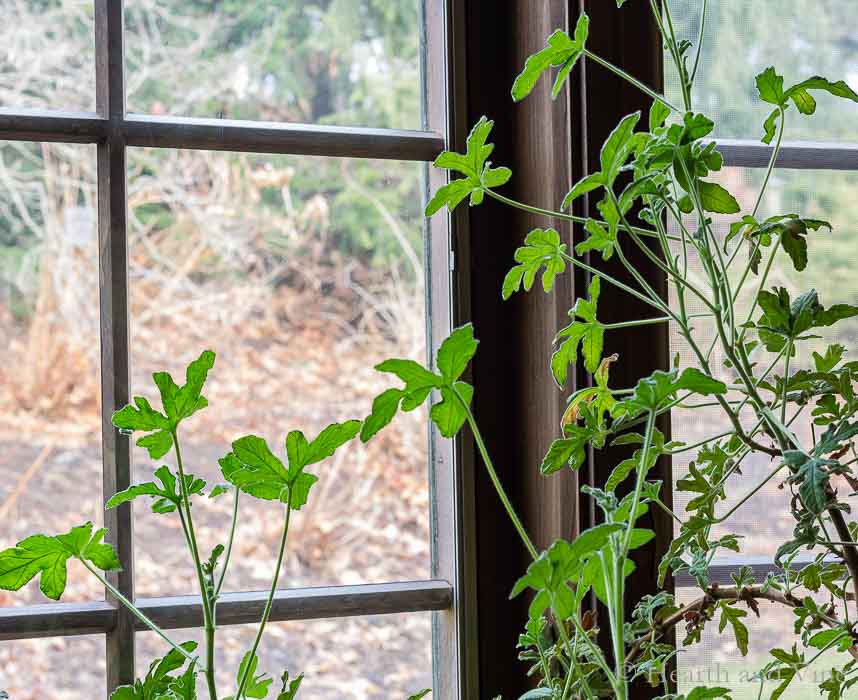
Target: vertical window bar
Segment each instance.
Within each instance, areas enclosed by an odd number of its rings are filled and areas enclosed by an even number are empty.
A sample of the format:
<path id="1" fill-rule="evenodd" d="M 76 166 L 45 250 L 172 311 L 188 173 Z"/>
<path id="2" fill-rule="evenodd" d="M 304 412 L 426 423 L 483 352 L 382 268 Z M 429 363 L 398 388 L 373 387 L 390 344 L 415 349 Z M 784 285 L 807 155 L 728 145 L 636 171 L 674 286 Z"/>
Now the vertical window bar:
<path id="1" fill-rule="evenodd" d="M 433 614 L 433 658 L 434 694 L 440 698 L 462 699 L 478 697 L 478 684 L 475 588 L 473 462 L 462 458 L 464 453 L 430 426 L 430 458 L 432 577 L 448 580 L 453 589 L 454 599 L 452 608 Z M 464 111 L 454 113 L 450 107 L 458 102 L 452 93 L 462 84 L 463 52 L 461 10 L 453 0 L 423 0 L 424 55 L 423 60 L 424 128 L 445 135 L 449 147 L 463 149 L 466 130 Z M 427 269 L 428 348 L 432 358 L 458 317 L 468 316 L 454 298 L 453 281 L 459 273 L 454 268 L 452 223 L 461 236 L 464 230 L 463 221 L 451 222 L 450 217 L 438 214 L 425 222 L 425 238 Z M 426 177 L 427 197 L 446 183 L 446 174 L 427 164 Z"/>
<path id="2" fill-rule="evenodd" d="M 100 116 L 108 119 L 107 137 L 97 146 L 101 356 L 103 467 L 103 490 L 105 499 L 129 486 L 131 481 L 130 441 L 112 426 L 111 414 L 129 400 L 129 333 L 127 243 L 126 152 L 122 128 L 125 111 L 123 0 L 95 0 L 96 76 L 97 106 Z M 106 634 L 106 671 L 108 696 L 117 686 L 133 682 L 135 674 L 135 643 L 133 619 L 129 612 L 117 603 L 117 625 Z M 112 576 L 112 582 L 126 598 L 134 599 L 133 566 L 133 525 L 131 503 L 105 512 L 105 524 L 122 566 L 122 571 Z"/>

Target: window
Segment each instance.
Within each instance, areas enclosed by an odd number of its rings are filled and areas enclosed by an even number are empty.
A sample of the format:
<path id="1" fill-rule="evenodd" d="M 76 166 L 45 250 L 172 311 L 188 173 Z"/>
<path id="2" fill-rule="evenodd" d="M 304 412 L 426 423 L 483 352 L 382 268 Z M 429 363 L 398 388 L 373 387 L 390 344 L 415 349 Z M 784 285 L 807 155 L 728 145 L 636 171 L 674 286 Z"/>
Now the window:
<path id="1" fill-rule="evenodd" d="M 775 0 L 758 0 L 754 2 L 711 2 L 707 18 L 708 36 L 701 63 L 696 105 L 718 123 L 717 141 L 726 161 L 721 178 L 745 209 L 753 208 L 772 150 L 759 142 L 766 113 L 763 104 L 753 104 L 754 76 L 771 64 L 791 79 L 828 71 L 854 84 L 858 69 L 858 53 L 849 27 L 854 19 L 854 4 L 840 0 L 823 3 L 811 14 Z M 802 289 L 816 287 L 824 304 L 856 301 L 858 288 L 850 271 L 856 258 L 853 226 L 854 192 L 858 182 L 854 118 L 845 118 L 844 106 L 823 97 L 812 120 L 791 112 L 787 124 L 787 138 L 797 140 L 784 145 L 767 194 L 759 209 L 763 216 L 790 212 L 831 221 L 834 231 L 815 242 L 815 250 L 801 281 Z M 680 691 L 702 681 L 733 687 L 736 698 L 756 697 L 757 688 L 748 677 L 765 663 L 766 651 L 792 636 L 792 616 L 769 606 L 761 623 L 748 617 L 752 644 L 747 658 L 741 658 L 730 637 L 707 633 L 703 643 L 678 658 Z M 740 535 L 742 554 L 715 559 L 712 579 L 729 585 L 730 575 L 743 565 L 752 566 L 759 581 L 772 569 L 776 544 L 790 538 L 794 522 L 789 515 L 788 492 L 779 489 L 775 478 L 733 515 L 730 532 Z M 672 424 L 674 437 L 693 444 L 703 419 L 710 435 L 713 422 L 724 421 L 717 408 L 708 416 L 675 411 Z M 740 498 L 768 473 L 768 462 L 747 463 L 730 496 Z M 854 338 L 858 327 L 845 325 L 815 342 L 796 361 L 810 367 L 810 351 L 822 351 L 830 343 Z M 674 3 L 674 17 L 689 35 L 699 22 L 699 3 Z M 793 295 L 800 290 L 788 264 L 773 269 L 768 286 L 785 286 Z M 791 690 L 797 698 L 816 693 L 818 680 L 810 676 Z M 688 602 L 690 578 L 676 578 L 679 601 Z M 674 458 L 674 482 L 687 474 L 688 459 Z M 681 510 L 689 495 L 678 490 L 673 499 Z M 679 88 L 669 74 L 666 80 L 669 96 Z M 672 351 L 685 352 L 681 342 L 673 338 Z M 778 33 L 762 29 L 778 21 Z M 809 426 L 796 422 L 797 431 L 809 431 Z M 728 231 L 725 218 L 722 235 Z"/>
<path id="2" fill-rule="evenodd" d="M 145 0 L 20 0 L 0 31 L 7 50 L 0 66 L 0 256 L 0 334 L 11 339 L 0 348 L 0 410 L 10 418 L 0 429 L 3 547 L 38 528 L 59 531 L 88 518 L 106 524 L 124 567 L 114 583 L 155 621 L 194 635 L 202 617 L 190 576 L 178 566 L 180 541 L 141 508 L 103 512 L 102 500 L 144 476 L 149 465 L 110 424 L 110 415 L 134 393 L 145 393 L 151 370 L 176 369 L 209 344 L 219 355 L 210 390 L 212 407 L 189 436 L 194 454 L 213 465 L 236 435 L 252 431 L 278 441 L 293 427 L 319 428 L 324 421 L 362 416 L 379 386 L 371 365 L 390 355 L 423 357 L 451 328 L 449 229 L 442 216 L 424 223 L 421 203 L 428 187 L 428 164 L 443 147 L 447 130 L 446 3 L 438 0 L 260 2 Z M 461 572 L 455 463 L 450 447 L 426 436 L 426 419 L 408 416 L 384 444 L 354 451 L 333 467 L 317 506 L 300 523 L 301 556 L 287 563 L 274 609 L 269 667 L 302 667 L 318 679 L 308 698 L 386 697 L 433 684 L 439 697 L 459 697 L 458 622 L 452 611 Z M 0 596 L 0 683 L 15 699 L 48 696 L 61 687 L 66 698 L 90 699 L 132 680 L 158 650 L 156 640 L 80 572 L 72 570 L 64 602 L 50 605 L 35 595 Z M 235 664 L 258 617 L 272 561 L 263 510 L 249 506 L 236 541 L 245 554 L 218 609 L 225 655 Z M 201 515 L 202 537 L 210 546 L 229 520 L 228 506 L 214 505 Z M 337 637 L 336 657 L 323 641 Z M 384 646 L 387 660 L 371 652 Z"/>

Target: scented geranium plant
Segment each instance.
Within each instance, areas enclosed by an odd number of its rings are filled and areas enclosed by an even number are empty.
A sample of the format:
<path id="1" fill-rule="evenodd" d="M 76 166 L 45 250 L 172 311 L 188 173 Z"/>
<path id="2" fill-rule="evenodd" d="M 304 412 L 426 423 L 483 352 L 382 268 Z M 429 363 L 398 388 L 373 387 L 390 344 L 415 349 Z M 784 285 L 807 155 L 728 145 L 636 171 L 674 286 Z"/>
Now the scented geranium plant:
<path id="1" fill-rule="evenodd" d="M 558 330 L 550 368 L 561 391 L 568 385 L 569 367 L 581 362 L 593 380 L 570 394 L 561 429 L 540 466 L 544 475 L 580 467 L 591 448 L 596 454 L 607 445 L 634 445 L 633 456 L 615 465 L 603 488 L 581 488 L 601 510 L 603 522 L 541 552 L 535 547 L 505 493 L 470 408 L 474 389 L 460 378 L 478 347 L 470 325 L 456 330 L 440 348 L 432 370 L 406 360 L 389 360 L 377 368 L 396 375 L 405 385 L 379 395 L 361 433 L 367 440 L 400 410 L 410 410 L 435 395 L 430 415 L 442 434 L 452 437 L 467 423 L 498 494 L 533 561 L 510 594 L 530 596 L 529 616 L 520 639 L 521 654 L 536 687 L 521 698 L 626 698 L 634 681 L 663 686 L 663 700 L 730 698 L 729 688 L 699 686 L 679 695 L 670 683 L 668 669 L 679 650 L 699 642 L 705 628 L 733 635 L 740 654 L 748 654 L 749 630 L 744 619 L 779 604 L 794 614 L 795 642 L 770 650 L 771 660 L 758 672 L 759 696 L 776 700 L 813 665 L 825 665 L 819 692 L 830 700 L 858 694 L 858 615 L 858 526 L 849 520 L 851 498 L 858 490 L 855 452 L 858 362 L 847 360 L 843 345 L 820 346 L 820 331 L 858 314 L 858 306 L 823 302 L 813 288 L 794 294 L 769 283 L 774 261 L 782 259 L 800 282 L 816 239 L 832 226 L 794 211 L 764 218 L 759 215 L 789 120 L 814 115 L 820 91 L 858 103 L 858 95 L 845 83 L 816 76 L 791 84 L 771 66 L 755 77 L 757 92 L 770 111 L 762 126 L 763 142 L 772 146 L 771 159 L 753 209 L 744 213 L 735 197 L 713 177 L 724 161 L 711 137 L 716 124 L 694 107 L 694 86 L 704 39 L 705 21 L 696 37 L 677 36 L 668 3 L 649 4 L 680 83 L 681 104 L 675 104 L 587 49 L 589 18 L 582 14 L 572 36 L 558 29 L 528 61 L 512 86 L 512 100 L 523 100 L 547 74 L 553 74 L 552 95 L 558 95 L 577 61 L 585 57 L 627 80 L 653 99 L 648 116 L 636 112 L 623 118 L 602 146 L 600 168 L 575 184 L 554 212 L 512 200 L 498 191 L 514 174 L 490 163 L 492 122 L 484 117 L 472 129 L 465 153 L 443 152 L 434 164 L 457 175 L 429 203 L 426 215 L 491 198 L 509 206 L 581 226 L 583 236 L 571 251 L 553 228 L 530 231 L 500 289 L 504 299 L 533 287 L 539 275 L 546 294 L 572 265 L 590 274 L 589 292 L 569 310 L 570 325 Z M 777 483 L 786 491 L 795 533 L 776 547 L 775 572 L 758 581 L 748 567 L 736 572 L 732 586 L 713 585 L 708 572 L 714 557 L 725 550 L 740 552 L 741 537 L 729 533 L 732 516 L 767 485 Z M 605 334 L 620 327 L 670 323 L 690 349 L 695 362 L 652 373 L 631 387 L 612 385 L 609 368 L 623 359 L 603 354 Z M 658 570 L 662 587 L 668 572 L 687 572 L 699 586 L 699 598 L 680 606 L 669 589 L 635 601 L 625 582 L 634 565 L 629 554 L 655 536 L 637 522 L 649 509 L 665 509 L 676 523 L 676 535 Z M 730 430 L 714 429 L 693 444 L 670 440 L 657 429 L 657 417 L 675 408 L 721 410 Z M 662 495 L 667 485 L 649 477 L 659 457 L 692 453 L 689 471 L 676 486 L 692 496 L 683 512 L 672 512 Z M 599 297 L 606 284 L 649 305 L 651 315 L 608 325 L 600 321 Z M 668 303 L 626 256 L 631 249 L 645 256 L 672 284 L 675 303 Z M 626 285 L 587 260 L 617 257 L 634 281 Z M 579 217 L 565 212 L 584 194 L 597 198 L 599 217 Z M 767 465 L 764 476 L 750 487 L 740 470 L 753 459 Z M 605 607 L 599 620 L 584 602 L 591 590 Z M 598 628 L 608 628 L 609 649 L 596 644 Z M 678 650 L 667 635 L 681 625 Z M 691 303 L 705 311 L 689 314 Z"/>
<path id="2" fill-rule="evenodd" d="M 145 397 L 138 397 L 113 415 L 113 424 L 123 435 L 142 434 L 135 443 L 146 450 L 154 462 L 172 455 L 174 467 L 163 465 L 154 470 L 152 480 L 134 485 L 112 496 L 105 505 L 109 510 L 135 500 L 147 500 L 154 513 L 179 520 L 187 547 L 190 566 L 195 573 L 202 603 L 205 643 L 201 650 L 196 642 L 179 642 L 159 627 L 112 585 L 106 574 L 120 570 L 120 562 L 112 546 L 105 542 L 106 529 L 97 529 L 89 522 L 57 535 L 34 534 L 0 553 L 0 589 L 18 590 L 37 577 L 43 595 L 59 601 L 66 587 L 68 560 L 75 559 L 146 626 L 161 637 L 167 652 L 153 662 L 144 677 L 111 693 L 111 700 L 224 700 L 262 699 L 293 700 L 298 697 L 304 676 L 282 672 L 277 682 L 261 670 L 258 652 L 271 611 L 285 552 L 292 515 L 304 507 L 319 477 L 311 471 L 358 435 L 363 423 L 359 419 L 331 424 L 310 440 L 300 430 L 289 431 L 284 443 L 285 462 L 262 438 L 251 434 L 237 439 L 219 463 L 225 483 L 210 485 L 186 469 L 180 440 L 189 419 L 209 404 L 202 392 L 207 376 L 214 366 L 215 354 L 206 350 L 187 367 L 185 384 L 180 387 L 166 371 L 152 375 L 161 399 L 161 411 L 151 405 Z M 280 512 L 282 528 L 271 585 L 254 640 L 235 671 L 234 686 L 225 694 L 216 686 L 217 606 L 231 562 L 241 494 L 270 502 L 274 514 Z M 193 504 L 203 499 L 218 498 L 232 492 L 232 519 L 223 542 L 209 552 L 201 551 L 194 524 Z M 420 700 L 429 690 L 412 695 L 410 700 Z M 198 685 L 205 687 L 198 696 Z"/>

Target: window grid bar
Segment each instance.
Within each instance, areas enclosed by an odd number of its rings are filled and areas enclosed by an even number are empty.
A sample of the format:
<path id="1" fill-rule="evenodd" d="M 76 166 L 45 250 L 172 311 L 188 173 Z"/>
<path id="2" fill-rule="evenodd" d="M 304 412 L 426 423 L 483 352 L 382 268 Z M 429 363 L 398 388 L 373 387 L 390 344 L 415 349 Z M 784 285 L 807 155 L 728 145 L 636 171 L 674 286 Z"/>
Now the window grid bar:
<path id="1" fill-rule="evenodd" d="M 785 169 L 836 170 L 858 170 L 858 144 L 821 143 L 817 142 L 786 142 L 780 150 L 776 166 Z M 718 149 L 724 157 L 724 165 L 730 167 L 767 168 L 774 148 L 756 141 L 740 139 L 717 139 Z"/>
<path id="2" fill-rule="evenodd" d="M 277 590 L 271 614 L 271 621 L 289 621 L 448 610 L 453 602 L 453 588 L 445 579 L 406 582 Z M 117 625 L 118 609 L 109 602 L 39 604 L 25 607 L 0 609 L 0 641 L 56 636 L 68 636 L 110 633 Z M 202 626 L 202 609 L 199 596 L 174 596 L 168 597 L 138 598 L 135 602 L 146 615 L 164 629 L 190 629 Z M 268 592 L 225 592 L 218 603 L 218 625 L 258 623 Z M 148 630 L 135 618 L 132 626 L 137 632 Z"/>
<path id="3" fill-rule="evenodd" d="M 125 116 L 124 46 L 123 21 L 124 0 L 95 0 L 96 92 L 98 114 L 106 120 L 106 135 L 97 148 L 99 267 L 101 351 L 103 479 L 103 496 L 105 501 L 115 493 L 129 487 L 133 479 L 129 438 L 120 435 L 111 422 L 111 413 L 129 402 L 129 309 L 128 304 L 126 146 L 120 126 Z M 108 696 L 117 686 L 133 683 L 135 676 L 135 634 L 132 614 L 105 590 L 106 601 L 116 608 L 115 623 L 106 633 L 106 681 Z M 119 573 L 110 575 L 111 582 L 127 599 L 134 600 L 133 521 L 131 503 L 105 511 L 105 524 L 122 568 Z"/>
<path id="4" fill-rule="evenodd" d="M 735 585 L 731 575 L 738 572 L 743 566 L 749 567 L 758 583 L 763 581 L 771 573 L 778 573 L 783 570 L 774 564 L 770 557 L 748 556 L 750 557 L 740 557 L 723 562 L 710 565 L 709 572 L 711 583 L 719 585 Z M 674 574 L 676 588 L 689 587 L 699 587 L 696 580 L 687 570 Z M 792 563 L 793 567 L 797 568 L 810 563 L 812 560 L 799 560 Z"/>
<path id="5" fill-rule="evenodd" d="M 113 130 L 124 138 L 126 146 L 171 148 L 376 159 L 387 159 L 424 162 L 433 160 L 444 148 L 444 137 L 433 131 L 425 131 L 268 122 L 259 121 L 157 116 L 133 114 L 110 119 L 91 113 L 0 108 L 0 139 L 27 141 L 57 141 L 73 143 L 103 143 Z"/>

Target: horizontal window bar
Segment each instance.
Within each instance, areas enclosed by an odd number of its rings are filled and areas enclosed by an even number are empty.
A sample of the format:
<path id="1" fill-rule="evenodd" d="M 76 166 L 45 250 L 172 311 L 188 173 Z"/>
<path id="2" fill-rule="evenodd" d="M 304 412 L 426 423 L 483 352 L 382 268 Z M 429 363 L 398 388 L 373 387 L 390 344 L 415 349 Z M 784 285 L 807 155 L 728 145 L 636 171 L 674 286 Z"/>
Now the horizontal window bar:
<path id="1" fill-rule="evenodd" d="M 858 144 L 821 143 L 817 142 L 789 142 L 782 145 L 776 165 L 780 168 L 789 169 L 847 170 L 858 170 Z M 718 149 L 724 156 L 724 164 L 731 167 L 766 168 L 770 160 L 773 148 L 757 141 L 749 140 L 722 139 L 717 141 Z"/>
<path id="2" fill-rule="evenodd" d="M 417 161 L 432 161 L 444 147 L 444 138 L 434 132 L 262 122 L 237 120 L 129 115 L 117 125 L 128 145 L 133 146 L 231 151 Z M 0 139 L 12 140 L 98 143 L 106 137 L 111 123 L 93 113 L 0 109 Z"/>
<path id="3" fill-rule="evenodd" d="M 731 575 L 737 573 L 742 566 L 747 566 L 751 568 L 757 583 L 762 583 L 769 573 L 773 573 L 782 571 L 773 562 L 770 557 L 749 556 L 713 563 L 709 568 L 710 579 L 713 584 L 724 585 L 735 585 Z M 674 575 L 675 588 L 690 587 L 697 587 L 697 581 L 686 570 Z M 800 568 L 813 560 L 800 559 L 793 562 L 793 568 Z"/>
<path id="4" fill-rule="evenodd" d="M 108 603 L 102 601 L 85 603 L 49 603 L 18 607 L 0 608 L 0 641 L 56 636 L 67 636 L 101 634 L 113 628 L 116 617 L 116 610 Z"/>
<path id="5" fill-rule="evenodd" d="M 281 590 L 276 593 L 270 619 L 276 621 L 302 620 L 444 610 L 452 607 L 453 595 L 451 584 L 442 580 L 291 589 Z M 110 604 L 103 602 L 86 603 L 56 603 L 0 609 L 0 641 L 53 636 L 69 636 L 104 633 L 115 625 L 116 611 Z M 202 627 L 202 608 L 198 595 L 155 598 L 141 598 L 136 601 L 139 608 L 153 621 L 166 630 Z M 255 623 L 260 619 L 267 596 L 267 592 L 241 592 L 222 595 L 217 608 L 218 623 L 226 625 Z M 144 632 L 147 628 L 137 621 L 136 628 Z"/>
<path id="6" fill-rule="evenodd" d="M 432 161 L 444 147 L 444 139 L 434 132 L 292 124 L 247 121 L 130 115 L 122 124 L 128 145 L 170 148 L 184 148 L 305 155 L 426 161 Z"/>
<path id="7" fill-rule="evenodd" d="M 61 112 L 41 110 L 12 110 L 0 107 L 0 139 L 10 140 L 80 143 L 97 143 L 106 137 L 108 122 L 94 113 L 82 112 Z"/>

